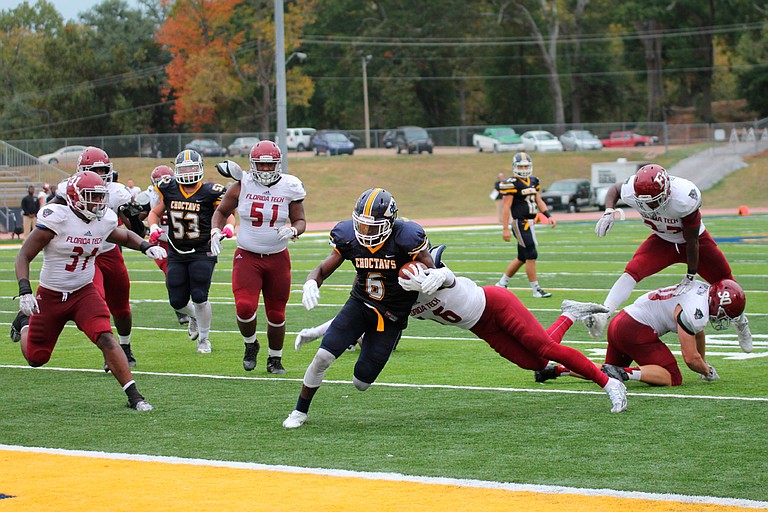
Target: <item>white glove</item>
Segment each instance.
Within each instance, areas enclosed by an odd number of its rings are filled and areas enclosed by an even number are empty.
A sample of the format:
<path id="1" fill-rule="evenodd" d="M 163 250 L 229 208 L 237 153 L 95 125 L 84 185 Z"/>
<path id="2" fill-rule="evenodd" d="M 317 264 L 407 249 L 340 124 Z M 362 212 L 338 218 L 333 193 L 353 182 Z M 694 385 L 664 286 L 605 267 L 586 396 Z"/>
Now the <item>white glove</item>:
<path id="1" fill-rule="evenodd" d="M 152 246 L 146 250 L 145 254 L 150 258 L 156 260 L 161 260 L 167 258 L 167 253 L 165 249 L 159 246 Z"/>
<path id="2" fill-rule="evenodd" d="M 27 316 L 31 316 L 35 313 L 40 313 L 39 307 L 34 294 L 24 294 L 19 297 L 19 309 L 23 314 Z"/>
<path id="3" fill-rule="evenodd" d="M 222 247 L 221 240 L 224 236 L 219 228 L 213 228 L 210 233 L 210 237 L 211 254 L 214 256 L 218 256 L 222 251 Z"/>
<path id="4" fill-rule="evenodd" d="M 709 382 L 719 379 L 719 375 L 715 369 L 712 365 L 708 365 L 710 371 L 706 374 L 700 374 L 701 378 L 706 381 Z"/>
<path id="5" fill-rule="evenodd" d="M 684 294 L 692 289 L 695 279 L 695 274 L 687 274 L 676 288 L 673 293 L 674 296 L 678 296 Z"/>
<path id="6" fill-rule="evenodd" d="M 282 226 L 277 230 L 278 240 L 280 241 L 296 239 L 298 237 L 297 228 L 290 226 Z"/>
<path id="7" fill-rule="evenodd" d="M 436 269 L 431 267 L 425 271 L 426 276 L 421 284 L 421 288 L 422 292 L 428 295 L 432 295 L 444 284 L 453 280 L 455 275 L 446 267 Z"/>
<path id="8" fill-rule="evenodd" d="M 303 290 L 302 303 L 306 310 L 310 310 L 317 306 L 319 302 L 320 292 L 316 281 L 312 279 L 307 281 L 303 286 Z"/>
<path id="9" fill-rule="evenodd" d="M 622 221 L 626 218 L 622 209 L 607 208 L 602 216 L 598 221 L 595 227 L 595 233 L 600 237 L 605 237 L 612 228 L 615 218 L 615 214 L 618 213 Z"/>
<path id="10" fill-rule="evenodd" d="M 409 278 L 398 277 L 398 283 L 404 290 L 409 291 L 415 291 L 422 292 L 422 283 L 427 276 L 423 268 L 417 266 L 418 270 L 417 274 L 414 274 L 407 270 L 403 270 L 403 273 Z"/>

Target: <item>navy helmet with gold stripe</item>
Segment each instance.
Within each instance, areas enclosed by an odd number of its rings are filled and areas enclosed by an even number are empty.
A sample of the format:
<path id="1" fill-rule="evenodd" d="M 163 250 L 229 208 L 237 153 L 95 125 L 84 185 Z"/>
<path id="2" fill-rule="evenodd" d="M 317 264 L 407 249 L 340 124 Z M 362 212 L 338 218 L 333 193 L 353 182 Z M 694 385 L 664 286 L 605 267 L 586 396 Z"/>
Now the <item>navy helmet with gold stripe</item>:
<path id="1" fill-rule="evenodd" d="M 353 224 L 357 240 L 365 247 L 376 247 L 385 241 L 392 231 L 398 212 L 396 203 L 391 193 L 381 188 L 374 188 L 364 191 L 357 200 L 353 214 Z"/>
<path id="2" fill-rule="evenodd" d="M 533 172 L 533 166 L 531 157 L 527 153 L 523 152 L 518 152 L 513 157 L 513 174 L 517 177 L 526 178 L 531 176 Z"/>
<path id="3" fill-rule="evenodd" d="M 203 161 L 201 155 L 197 152 L 193 150 L 185 149 L 176 156 L 175 163 L 174 175 L 178 183 L 186 185 L 200 182 L 204 175 Z"/>

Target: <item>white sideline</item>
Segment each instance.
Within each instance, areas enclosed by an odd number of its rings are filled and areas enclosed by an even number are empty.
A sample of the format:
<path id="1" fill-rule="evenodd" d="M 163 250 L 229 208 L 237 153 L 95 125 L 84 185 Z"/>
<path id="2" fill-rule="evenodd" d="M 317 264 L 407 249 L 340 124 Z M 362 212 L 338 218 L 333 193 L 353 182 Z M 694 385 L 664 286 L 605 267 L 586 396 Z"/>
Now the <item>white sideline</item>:
<path id="1" fill-rule="evenodd" d="M 366 472 L 321 468 L 310 468 L 229 461 L 119 453 L 29 447 L 0 444 L 0 450 L 26 452 L 105 459 L 164 463 L 169 464 L 203 466 L 265 471 L 276 471 L 292 473 L 376 480 L 408 482 L 433 485 L 448 485 L 461 487 L 495 489 L 517 492 L 534 492 L 544 494 L 575 494 L 585 496 L 604 496 L 622 498 L 688 503 L 695 503 L 742 507 L 757 509 L 768 509 L 768 502 L 746 499 L 691 495 L 620 491 L 609 489 L 598 489 L 558 486 L 520 484 L 469 479 L 461 479 L 442 477 L 413 476 L 387 472 Z"/>

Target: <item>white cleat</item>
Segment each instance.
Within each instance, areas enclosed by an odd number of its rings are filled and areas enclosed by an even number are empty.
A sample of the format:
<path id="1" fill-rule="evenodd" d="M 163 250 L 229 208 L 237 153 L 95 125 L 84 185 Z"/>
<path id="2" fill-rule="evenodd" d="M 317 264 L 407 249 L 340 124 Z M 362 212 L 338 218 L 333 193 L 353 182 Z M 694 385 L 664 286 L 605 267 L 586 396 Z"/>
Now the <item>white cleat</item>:
<path id="1" fill-rule="evenodd" d="M 200 338 L 197 342 L 197 352 L 201 354 L 207 354 L 211 353 L 211 345 L 210 341 L 206 338 Z"/>
<path id="2" fill-rule="evenodd" d="M 154 407 L 145 400 L 140 400 L 129 406 L 131 408 L 137 411 L 142 412 L 146 412 L 153 411 Z"/>
<path id="3" fill-rule="evenodd" d="M 587 316 L 597 313 L 608 313 L 609 309 L 605 306 L 600 304 L 589 302 L 582 302 L 566 299 L 562 301 L 561 307 L 562 313 L 568 313 L 575 317 L 576 320 L 580 320 Z"/>
<path id="4" fill-rule="evenodd" d="M 294 346 L 296 350 L 300 350 L 302 345 L 309 343 L 321 337 L 315 333 L 315 329 L 311 328 L 301 329 L 295 340 Z"/>
<path id="5" fill-rule="evenodd" d="M 198 339 L 199 335 L 199 331 L 196 318 L 189 317 L 188 330 L 188 335 L 190 340 L 194 340 Z"/>
<path id="6" fill-rule="evenodd" d="M 592 338 L 601 338 L 608 324 L 610 316 L 608 313 L 595 313 L 583 318 L 582 320 Z"/>
<path id="7" fill-rule="evenodd" d="M 615 413 L 624 412 L 627 408 L 627 392 L 626 387 L 623 383 L 613 378 L 609 378 L 609 382 L 604 389 L 607 393 L 612 403 L 611 412 Z"/>
<path id="8" fill-rule="evenodd" d="M 289 415 L 282 423 L 283 427 L 289 429 L 293 429 L 301 427 L 305 422 L 308 416 L 307 413 L 304 413 L 297 410 L 293 410 Z"/>
<path id="9" fill-rule="evenodd" d="M 741 319 L 738 319 L 734 322 L 737 333 L 739 344 L 743 352 L 748 353 L 752 352 L 753 348 L 752 336 L 748 320 L 746 316 L 742 316 Z"/>

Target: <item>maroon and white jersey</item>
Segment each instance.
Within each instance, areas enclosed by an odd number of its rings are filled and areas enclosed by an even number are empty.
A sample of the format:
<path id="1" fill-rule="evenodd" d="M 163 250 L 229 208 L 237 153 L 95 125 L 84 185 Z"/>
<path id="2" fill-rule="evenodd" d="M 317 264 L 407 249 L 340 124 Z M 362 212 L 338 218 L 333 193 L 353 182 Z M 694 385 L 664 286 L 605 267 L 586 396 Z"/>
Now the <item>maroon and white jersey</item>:
<path id="1" fill-rule="evenodd" d="M 107 183 L 108 197 L 108 207 L 117 215 L 120 206 L 132 201 L 132 195 L 129 189 L 124 184 L 113 182 Z M 67 179 L 58 184 L 56 195 L 62 198 L 66 198 Z M 102 252 L 106 252 L 112 249 L 117 245 L 109 242 L 105 242 Z"/>
<path id="2" fill-rule="evenodd" d="M 155 186 L 153 185 L 149 185 L 145 193 L 149 196 L 149 204 L 151 210 L 155 205 L 159 203 L 160 199 L 160 195 Z M 168 229 L 168 217 L 165 211 L 164 211 L 160 218 L 158 223 L 159 227 L 163 230 L 160 236 L 159 240 L 166 242 L 169 240 L 167 235 Z"/>
<path id="3" fill-rule="evenodd" d="M 107 210 L 103 218 L 87 222 L 78 217 L 68 205 L 47 204 L 38 212 L 37 221 L 38 227 L 50 230 L 57 235 L 43 249 L 44 258 L 40 276 L 40 285 L 53 291 L 71 293 L 92 282 L 94 277 L 95 256 L 104 251 L 105 240 L 117 226 L 117 216 L 112 210 Z"/>
<path id="4" fill-rule="evenodd" d="M 486 307 L 486 298 L 484 290 L 470 279 L 456 276 L 454 285 L 449 288 L 441 288 L 432 295 L 420 293 L 417 300 L 411 309 L 410 317 L 432 320 L 445 325 L 453 325 L 465 329 L 470 329 L 475 326 L 480 319 Z"/>
<path id="5" fill-rule="evenodd" d="M 689 332 L 696 333 L 703 331 L 709 320 L 708 295 L 709 285 L 697 280 L 689 291 L 679 296 L 674 295 L 676 285 L 652 291 L 640 297 L 632 304 L 624 308 L 624 311 L 637 321 L 650 327 L 660 336 L 672 332 L 677 332 L 678 325 L 674 313 L 678 304 L 682 309 L 680 320 Z"/>
<path id="6" fill-rule="evenodd" d="M 649 225 L 654 232 L 662 239 L 669 242 L 679 244 L 686 243 L 682 233 L 683 226 L 682 219 L 698 210 L 701 206 L 701 193 L 694 183 L 683 178 L 670 176 L 670 199 L 658 212 L 648 213 L 639 208 L 635 196 L 634 185 L 636 176 L 632 176 L 621 186 L 621 199 L 640 213 L 645 224 Z M 699 231 L 699 235 L 705 231 L 705 227 L 702 221 Z"/>
<path id="7" fill-rule="evenodd" d="M 251 173 L 245 173 L 240 183 L 240 191 L 237 210 L 240 220 L 240 225 L 237 237 L 237 243 L 239 247 L 250 252 L 261 254 L 272 254 L 280 252 L 286 249 L 289 240 L 278 240 L 277 232 L 279 228 L 286 225 L 289 221 L 289 206 L 291 202 L 300 201 L 304 199 L 306 195 L 303 184 L 297 177 L 287 174 L 283 174 L 278 182 L 270 186 L 265 186 L 254 180 Z"/>

